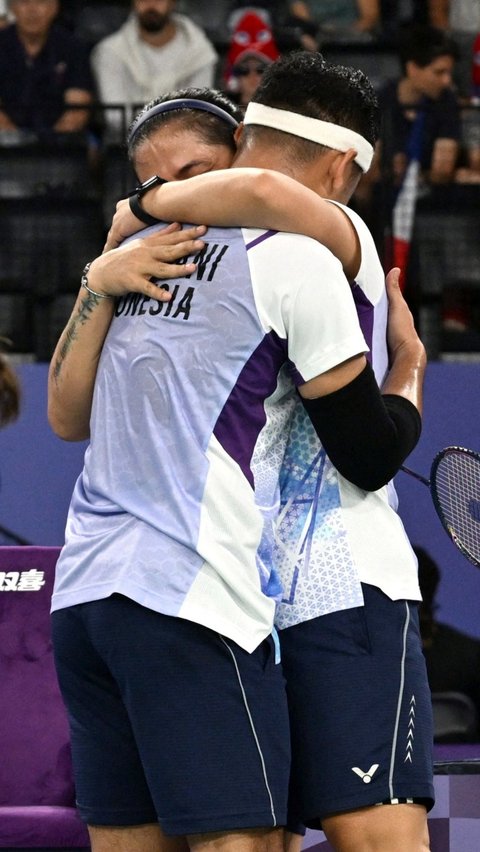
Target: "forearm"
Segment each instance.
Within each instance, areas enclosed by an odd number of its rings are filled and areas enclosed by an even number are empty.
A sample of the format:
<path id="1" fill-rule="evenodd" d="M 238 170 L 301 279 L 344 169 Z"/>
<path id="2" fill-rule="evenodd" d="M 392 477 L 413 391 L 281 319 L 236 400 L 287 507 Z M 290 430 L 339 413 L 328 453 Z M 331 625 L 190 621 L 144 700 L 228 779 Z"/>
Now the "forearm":
<path id="1" fill-rule="evenodd" d="M 377 25 L 380 14 L 378 0 L 359 0 L 358 3 L 359 21 L 360 29 L 369 31 Z"/>
<path id="2" fill-rule="evenodd" d="M 17 124 L 16 126 L 9 117 L 6 112 L 4 112 L 0 107 L 0 130 L 12 130 L 17 129 Z"/>
<path id="3" fill-rule="evenodd" d="M 273 170 L 242 168 L 235 168 L 198 175 L 187 180 L 164 184 L 146 193 L 142 199 L 142 208 L 151 215 L 166 221 L 188 221 L 227 227 L 239 226 L 277 230 L 304 234 L 323 243 L 340 259 L 347 275 L 354 271 L 359 259 L 359 247 L 352 223 L 342 210 L 291 178 Z"/>
<path id="4" fill-rule="evenodd" d="M 91 97 L 89 93 L 78 90 L 70 90 L 65 95 L 65 110 L 56 123 L 54 129 L 58 132 L 79 132 L 85 128 L 89 119 L 89 110 L 81 107 L 88 107 L 91 103 Z"/>
<path id="5" fill-rule="evenodd" d="M 390 369 L 382 385 L 382 394 L 393 394 L 403 397 L 413 404 L 421 415 L 423 408 L 423 384 L 427 360 L 425 348 L 415 328 L 413 317 L 399 287 L 399 268 L 393 268 L 388 274 L 386 280 L 386 286 L 389 303 L 387 337 L 390 359 Z"/>
<path id="6" fill-rule="evenodd" d="M 181 181 L 167 183 L 148 192 L 142 197 L 142 208 L 151 215 L 166 221 L 188 221 L 232 227 L 236 226 L 257 227 L 265 226 L 265 209 L 269 211 L 276 220 L 268 224 L 273 229 L 287 218 L 277 209 L 283 200 L 281 194 L 283 185 L 296 184 L 293 180 L 278 173 L 251 168 L 212 171 Z"/>
<path id="7" fill-rule="evenodd" d="M 453 179 L 458 158 L 459 148 L 457 141 L 453 139 L 448 139 L 438 139 L 435 144 L 433 151 L 431 165 L 428 177 L 431 183 L 435 184 L 448 182 Z"/>
<path id="8" fill-rule="evenodd" d="M 418 338 L 404 344 L 395 354 L 390 370 L 382 386 L 382 395 L 392 394 L 401 396 L 410 401 L 417 409 L 421 415 L 423 410 L 423 385 L 427 360 L 424 346 Z"/>
<path id="9" fill-rule="evenodd" d="M 429 16 L 431 25 L 443 29 L 448 29 L 449 25 L 449 4 L 448 0 L 429 0 L 428 5 Z"/>
<path id="10" fill-rule="evenodd" d="M 48 418 L 53 431 L 64 440 L 75 441 L 83 440 L 89 438 L 89 426 L 94 387 L 98 364 L 104 341 L 110 325 L 115 304 L 113 299 L 102 299 L 92 295 L 82 287 L 79 292 L 72 314 L 57 344 L 50 364 L 48 380 Z"/>

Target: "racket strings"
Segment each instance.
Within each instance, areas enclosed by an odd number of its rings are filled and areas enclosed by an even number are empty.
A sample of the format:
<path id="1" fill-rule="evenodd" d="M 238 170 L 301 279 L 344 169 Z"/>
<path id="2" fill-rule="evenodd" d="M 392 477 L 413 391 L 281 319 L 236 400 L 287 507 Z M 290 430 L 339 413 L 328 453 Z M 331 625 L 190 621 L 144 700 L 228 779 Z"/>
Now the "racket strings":
<path id="1" fill-rule="evenodd" d="M 435 502 L 443 523 L 457 544 L 472 561 L 480 562 L 480 460 L 477 455 L 459 451 L 452 451 L 447 453 L 440 459 L 432 479 L 432 489 Z"/>

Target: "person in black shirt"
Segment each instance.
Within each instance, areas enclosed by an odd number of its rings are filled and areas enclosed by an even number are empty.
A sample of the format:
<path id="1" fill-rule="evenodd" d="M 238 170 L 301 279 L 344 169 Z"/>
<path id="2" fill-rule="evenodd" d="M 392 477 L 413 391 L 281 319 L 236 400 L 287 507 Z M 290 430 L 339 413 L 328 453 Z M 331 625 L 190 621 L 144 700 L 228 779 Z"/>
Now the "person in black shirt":
<path id="1" fill-rule="evenodd" d="M 38 134 L 47 131 L 62 133 L 77 133 L 85 129 L 89 120 L 89 111 L 77 108 L 92 103 L 94 90 L 87 50 L 70 32 L 55 21 L 59 11 L 59 0 L 10 0 L 10 9 L 15 17 L 14 22 L 0 31 L 0 131 L 28 130 Z"/>

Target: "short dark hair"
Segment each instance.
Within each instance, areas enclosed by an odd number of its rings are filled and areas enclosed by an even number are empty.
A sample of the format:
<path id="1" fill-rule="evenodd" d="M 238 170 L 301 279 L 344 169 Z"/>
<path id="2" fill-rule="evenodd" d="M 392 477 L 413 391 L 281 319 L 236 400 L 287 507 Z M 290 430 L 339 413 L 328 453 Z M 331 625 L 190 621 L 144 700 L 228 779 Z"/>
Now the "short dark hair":
<path id="1" fill-rule="evenodd" d="M 321 54 L 307 51 L 295 51 L 282 57 L 267 68 L 251 101 L 346 127 L 358 133 L 374 146 L 378 138 L 380 125 L 379 103 L 374 88 L 366 75 L 358 69 L 327 62 Z M 298 149 L 298 153 L 313 157 L 318 154 L 319 147 L 316 143 L 293 136 L 288 144 Z M 245 129 L 249 134 L 268 129 L 248 124 Z M 269 131 L 278 135 L 279 131 Z"/>
<path id="2" fill-rule="evenodd" d="M 444 31 L 435 27 L 423 25 L 410 25 L 403 29 L 399 37 L 399 59 L 404 72 L 408 61 L 412 61 L 418 66 L 424 68 L 442 56 L 450 56 L 456 62 L 459 57 L 459 48 L 455 41 Z"/>
<path id="3" fill-rule="evenodd" d="M 213 114 L 193 108 L 180 108 L 165 113 L 155 114 L 144 122 L 130 140 L 132 129 L 140 117 L 146 114 L 159 104 L 172 100 L 179 99 L 204 101 L 218 107 L 224 111 L 239 123 L 243 117 L 243 111 L 222 92 L 214 89 L 206 88 L 185 88 L 166 93 L 148 102 L 136 116 L 128 131 L 127 137 L 128 157 L 133 160 L 135 150 L 160 127 L 168 123 L 194 131 L 206 144 L 226 146 L 235 154 L 234 126 Z"/>

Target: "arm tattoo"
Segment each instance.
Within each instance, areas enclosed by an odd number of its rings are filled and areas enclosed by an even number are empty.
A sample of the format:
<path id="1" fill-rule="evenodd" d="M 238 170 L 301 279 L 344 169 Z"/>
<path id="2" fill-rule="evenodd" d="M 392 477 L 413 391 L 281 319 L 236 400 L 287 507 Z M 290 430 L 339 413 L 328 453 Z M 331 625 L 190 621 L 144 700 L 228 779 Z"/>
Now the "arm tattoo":
<path id="1" fill-rule="evenodd" d="M 101 301 L 100 297 L 87 293 L 82 299 L 78 312 L 69 321 L 64 332 L 60 350 L 56 359 L 53 370 L 53 375 L 56 382 L 58 382 L 63 364 L 76 339 L 78 338 L 77 329 L 79 325 L 85 325 L 89 320 L 95 308 Z"/>

